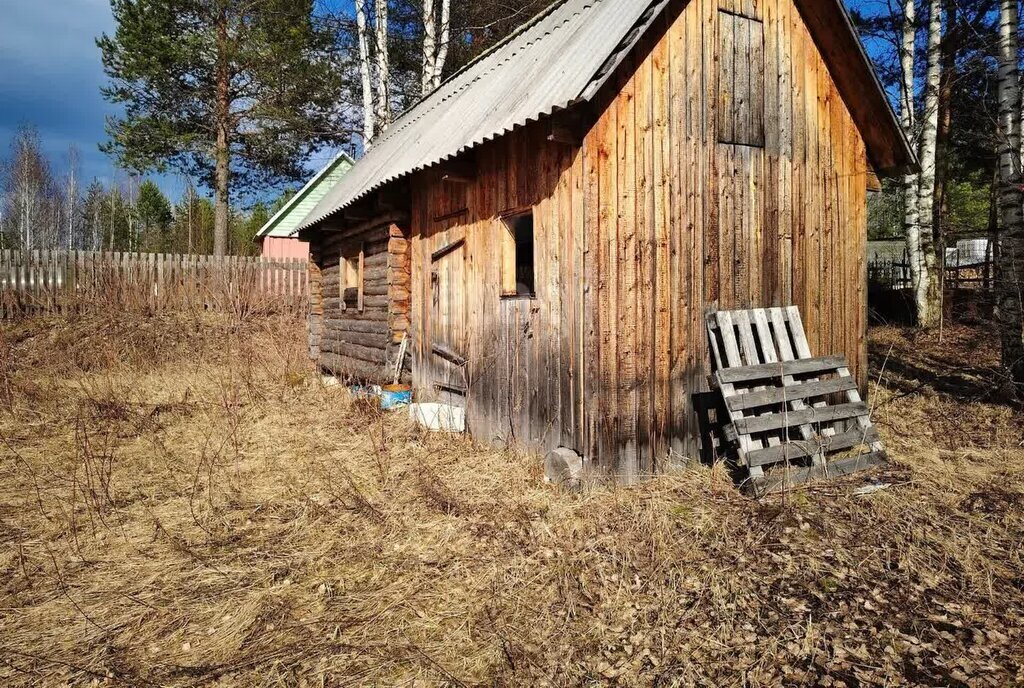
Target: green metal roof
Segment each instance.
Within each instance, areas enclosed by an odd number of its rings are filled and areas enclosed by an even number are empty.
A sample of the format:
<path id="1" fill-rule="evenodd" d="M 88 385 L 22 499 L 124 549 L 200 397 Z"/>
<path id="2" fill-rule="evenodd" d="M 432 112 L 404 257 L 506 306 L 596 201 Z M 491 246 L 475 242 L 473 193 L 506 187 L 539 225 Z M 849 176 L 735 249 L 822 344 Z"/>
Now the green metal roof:
<path id="1" fill-rule="evenodd" d="M 289 200 L 257 233 L 257 237 L 291 237 L 301 221 L 353 166 L 354 162 L 347 154 L 341 153 L 332 160 Z"/>

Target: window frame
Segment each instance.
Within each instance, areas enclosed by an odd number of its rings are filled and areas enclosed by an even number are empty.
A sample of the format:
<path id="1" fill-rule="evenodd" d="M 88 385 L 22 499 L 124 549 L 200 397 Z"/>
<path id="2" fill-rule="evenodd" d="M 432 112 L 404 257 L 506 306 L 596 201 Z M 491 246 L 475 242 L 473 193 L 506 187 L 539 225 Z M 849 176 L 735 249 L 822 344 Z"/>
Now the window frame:
<path id="1" fill-rule="evenodd" d="M 364 266 L 365 260 L 364 243 L 359 243 L 358 251 L 352 250 L 339 252 L 339 295 L 343 310 L 348 310 L 349 302 L 354 299 L 357 311 L 361 313 L 364 308 Z"/>
<path id="2" fill-rule="evenodd" d="M 536 217 L 533 206 L 512 209 L 502 212 L 499 216 L 502 228 L 501 233 L 500 249 L 501 253 L 499 294 L 501 299 L 506 300 L 519 299 L 528 300 L 537 298 L 536 265 Z M 533 278 L 531 291 L 527 293 L 519 293 L 518 288 L 517 272 L 518 264 L 518 248 L 515 224 L 518 219 L 529 215 L 531 226 L 531 238 L 534 249 L 532 265 Z"/>

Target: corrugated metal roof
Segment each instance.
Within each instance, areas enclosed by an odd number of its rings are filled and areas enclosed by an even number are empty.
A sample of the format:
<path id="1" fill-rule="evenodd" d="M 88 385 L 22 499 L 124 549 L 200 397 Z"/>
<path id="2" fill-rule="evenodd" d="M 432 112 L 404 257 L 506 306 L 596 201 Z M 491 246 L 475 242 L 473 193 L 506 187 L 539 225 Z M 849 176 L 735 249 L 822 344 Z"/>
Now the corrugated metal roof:
<path id="1" fill-rule="evenodd" d="M 657 15 L 667 0 L 562 0 L 450 78 L 391 125 L 373 144 L 371 149 L 314 208 L 299 226 L 309 227 L 387 183 L 450 158 L 534 120 L 593 96 L 617 63 Z"/>
<path id="2" fill-rule="evenodd" d="M 553 112 L 593 98 L 615 68 L 664 8 L 668 0 L 560 0 L 450 78 L 404 114 L 374 142 L 372 148 L 313 209 L 300 223 L 300 230 L 312 226 L 386 184 L 446 160 Z M 823 9 L 819 32 L 831 34 L 814 37 L 819 44 L 837 37 L 861 50 L 860 59 L 852 62 L 851 69 L 859 79 L 844 79 L 843 97 L 849 101 L 870 91 L 874 99 L 855 115 L 869 149 L 892 149 L 897 162 L 890 171 L 916 166 L 916 160 L 848 17 L 842 0 L 822 4 L 820 0 L 797 0 L 797 5 Z M 867 119 L 881 125 L 869 128 Z"/>

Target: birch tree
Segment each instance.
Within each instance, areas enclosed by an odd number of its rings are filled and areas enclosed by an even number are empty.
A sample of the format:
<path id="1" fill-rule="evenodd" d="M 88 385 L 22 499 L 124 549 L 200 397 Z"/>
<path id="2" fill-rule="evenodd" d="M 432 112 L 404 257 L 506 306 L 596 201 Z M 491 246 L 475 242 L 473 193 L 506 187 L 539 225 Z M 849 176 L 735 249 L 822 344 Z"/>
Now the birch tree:
<path id="1" fill-rule="evenodd" d="M 1024 217 L 1022 213 L 1021 172 L 1021 151 L 1020 90 L 1018 79 L 1018 36 L 1019 24 L 1017 0 L 1000 0 L 998 90 L 999 112 L 999 206 L 1001 225 L 997 270 L 997 313 L 1000 325 L 1002 364 L 1011 374 L 1014 395 L 1019 397 L 1024 385 L 1024 318 L 1022 314 L 1022 288 L 1021 273 L 1024 268 Z"/>
<path id="2" fill-rule="evenodd" d="M 375 121 L 373 89 L 371 83 L 371 70 L 367 31 L 366 10 L 366 0 L 355 0 L 355 6 L 360 75 L 361 79 L 363 119 L 363 134 L 364 148 L 368 150 L 374 137 L 376 125 Z"/>
<path id="3" fill-rule="evenodd" d="M 438 8 L 433 0 L 423 0 L 423 13 L 424 35 L 422 47 L 422 66 L 421 91 L 424 96 L 438 87 L 441 83 L 444 66 L 447 59 L 450 33 L 450 0 L 440 0 L 440 16 L 439 20 L 435 15 Z M 436 35 L 440 26 L 440 40 Z"/>
<path id="4" fill-rule="evenodd" d="M 26 126 L 18 130 L 11 144 L 11 156 L 5 182 L 5 214 L 16 238 L 15 246 L 25 250 L 51 248 L 56 228 L 56 214 L 59 197 L 49 163 L 42 152 L 42 144 L 36 129 Z"/>
<path id="5" fill-rule="evenodd" d="M 917 325 L 928 329 L 937 325 L 941 314 L 941 298 L 936 254 L 933 235 L 935 205 L 934 200 L 936 169 L 936 140 L 938 120 L 939 91 L 941 72 L 941 36 L 942 12 L 939 0 L 930 0 L 926 59 L 927 63 L 922 120 L 920 155 L 921 174 L 919 178 L 917 199 L 918 221 L 915 231 L 908 233 L 908 252 L 917 313 Z"/>
<path id="6" fill-rule="evenodd" d="M 450 36 L 450 0 L 441 0 L 441 15 L 440 20 L 441 32 L 441 36 L 433 66 L 434 66 L 432 82 L 432 89 L 436 89 L 441 84 L 442 74 L 447 58 Z"/>
<path id="7" fill-rule="evenodd" d="M 437 56 L 436 35 L 436 23 L 434 15 L 434 0 L 423 0 L 423 14 L 424 34 L 422 46 L 422 60 L 421 91 L 424 96 L 432 90 L 433 78 Z"/>
<path id="8" fill-rule="evenodd" d="M 388 7 L 387 0 L 375 0 L 375 46 L 377 62 L 377 125 L 380 132 L 385 129 L 391 124 L 390 81 L 391 81 L 388 39 Z"/>
<path id="9" fill-rule="evenodd" d="M 900 103 L 900 124 L 909 142 L 915 140 L 915 89 L 916 18 L 915 0 L 905 0 L 903 8 L 901 49 L 900 54 L 901 76 Z M 907 255 L 911 257 L 912 282 L 915 286 L 919 281 L 918 276 L 920 262 L 916 259 L 921 255 L 918 201 L 919 175 L 914 172 L 909 172 L 903 176 L 904 200 L 904 213 L 903 222 L 907 245 Z"/>
<path id="10" fill-rule="evenodd" d="M 80 153 L 75 145 L 69 147 L 67 158 L 68 162 L 68 170 L 65 182 L 65 193 L 66 233 L 66 247 L 70 252 L 75 246 L 75 241 L 78 234 L 77 228 L 78 222 L 78 204 L 80 191 L 79 186 L 78 170 L 80 163 Z"/>

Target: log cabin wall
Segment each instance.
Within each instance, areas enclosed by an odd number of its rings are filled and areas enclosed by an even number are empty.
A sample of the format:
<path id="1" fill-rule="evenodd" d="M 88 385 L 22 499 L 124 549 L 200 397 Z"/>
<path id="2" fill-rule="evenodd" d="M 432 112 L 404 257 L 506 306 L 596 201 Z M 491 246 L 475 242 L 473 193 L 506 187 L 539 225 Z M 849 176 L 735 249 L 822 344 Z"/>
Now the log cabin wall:
<path id="1" fill-rule="evenodd" d="M 309 358 L 318 365 L 320 361 L 320 345 L 323 323 L 324 312 L 322 275 L 319 264 L 311 253 L 309 259 L 309 312 L 307 318 L 308 350 Z"/>
<path id="2" fill-rule="evenodd" d="M 322 368 L 335 374 L 372 382 L 390 381 L 399 343 L 408 330 L 410 301 L 410 278 L 409 241 L 404 230 L 393 218 L 380 218 L 342 232 L 322 231 L 317 233 L 311 243 L 312 278 L 311 283 L 311 352 Z M 362 254 L 361 267 L 362 294 L 357 287 L 346 290 L 343 258 L 353 258 L 358 266 L 360 250 Z"/>
<path id="3" fill-rule="evenodd" d="M 459 385 L 461 372 L 431 349 L 437 342 L 467 358 L 469 429 L 484 440 L 519 440 L 538 450 L 565 445 L 582 453 L 593 467 L 630 479 L 700 453 L 693 394 L 706 389 L 709 368 L 703 319 L 706 309 L 798 304 L 815 354 L 845 354 L 863 386 L 866 373 L 866 317 L 865 266 L 867 165 L 863 140 L 792 0 L 692 0 L 671 3 L 663 19 L 622 65 L 598 105 L 596 122 L 577 149 L 547 140 L 544 122 L 520 129 L 477 149 L 477 178 L 457 188 L 432 169 L 414 179 L 412 196 L 414 383 L 420 394 L 433 394 L 440 385 Z M 502 214 L 534 206 L 536 297 L 504 300 L 500 294 Z"/>

